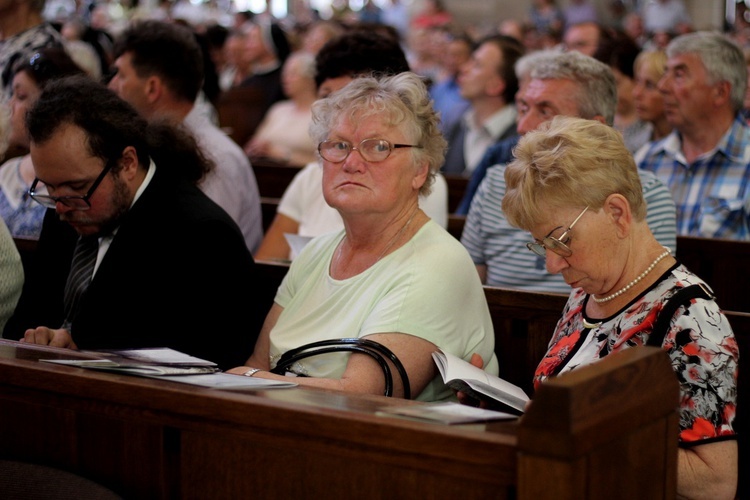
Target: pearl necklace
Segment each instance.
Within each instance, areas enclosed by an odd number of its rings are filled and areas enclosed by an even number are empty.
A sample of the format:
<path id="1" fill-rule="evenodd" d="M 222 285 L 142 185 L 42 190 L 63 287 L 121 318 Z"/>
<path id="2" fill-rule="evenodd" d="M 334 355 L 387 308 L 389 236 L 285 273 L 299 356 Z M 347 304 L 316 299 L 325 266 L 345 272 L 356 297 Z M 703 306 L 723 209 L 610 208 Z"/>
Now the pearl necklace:
<path id="1" fill-rule="evenodd" d="M 623 288 L 612 294 L 602 298 L 596 298 L 593 294 L 592 297 L 596 303 L 602 303 L 607 302 L 621 295 L 627 291 L 640 281 L 653 270 L 658 263 L 670 254 L 670 250 L 666 249 L 663 253 L 658 256 L 648 267 L 647 269 Z"/>

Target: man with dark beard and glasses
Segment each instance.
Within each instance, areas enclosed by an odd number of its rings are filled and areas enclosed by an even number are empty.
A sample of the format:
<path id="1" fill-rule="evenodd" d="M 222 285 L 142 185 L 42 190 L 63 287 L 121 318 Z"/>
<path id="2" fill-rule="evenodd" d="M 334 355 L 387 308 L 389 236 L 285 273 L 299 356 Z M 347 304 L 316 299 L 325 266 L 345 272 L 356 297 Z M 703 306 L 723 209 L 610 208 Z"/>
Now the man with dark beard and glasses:
<path id="1" fill-rule="evenodd" d="M 31 156 L 36 177 L 28 193 L 35 200 L 48 208 L 33 263 L 15 312 L 4 330 L 4 337 L 44 345 L 84 349 L 168 347 L 215 362 L 222 368 L 242 364 L 250 355 L 267 308 L 259 297 L 260 283 L 252 257 L 234 220 L 195 185 L 213 166 L 202 155 L 193 138 L 164 123 L 147 123 L 134 108 L 102 85 L 81 77 L 64 78 L 47 87 L 27 116 Z"/>

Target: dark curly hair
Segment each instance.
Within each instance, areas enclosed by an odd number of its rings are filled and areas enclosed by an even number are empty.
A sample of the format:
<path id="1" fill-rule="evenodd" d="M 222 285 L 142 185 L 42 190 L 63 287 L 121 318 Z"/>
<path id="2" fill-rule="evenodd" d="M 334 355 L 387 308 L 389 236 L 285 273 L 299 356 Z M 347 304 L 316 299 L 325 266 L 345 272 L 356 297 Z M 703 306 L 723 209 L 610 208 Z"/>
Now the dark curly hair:
<path id="1" fill-rule="evenodd" d="M 92 155 L 114 165 L 113 170 L 117 170 L 116 162 L 126 147 L 131 146 L 135 148 L 141 168 L 148 168 L 151 159 L 174 178 L 181 178 L 198 184 L 214 165 L 201 153 L 194 138 L 186 132 L 166 123 L 150 123 L 139 115 L 133 107 L 102 84 L 84 76 L 69 76 L 49 83 L 27 115 L 26 122 L 32 143 L 41 144 L 50 139 L 62 125 L 71 124 L 82 129 L 86 133 L 89 149 Z"/>

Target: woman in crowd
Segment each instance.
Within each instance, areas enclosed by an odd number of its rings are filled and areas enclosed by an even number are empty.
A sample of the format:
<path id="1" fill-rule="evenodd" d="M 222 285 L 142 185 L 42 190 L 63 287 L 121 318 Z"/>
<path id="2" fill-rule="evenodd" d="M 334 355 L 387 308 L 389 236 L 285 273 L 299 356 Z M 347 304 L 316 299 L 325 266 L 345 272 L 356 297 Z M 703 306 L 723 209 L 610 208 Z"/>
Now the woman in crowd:
<path id="1" fill-rule="evenodd" d="M 719 306 L 709 295 L 684 301 L 675 299 L 680 306 L 661 331 L 657 328 L 659 315 L 673 296 L 693 284 L 706 284 L 682 265 L 653 237 L 645 221 L 646 208 L 634 162 L 617 131 L 596 121 L 559 116 L 521 139 L 515 151 L 516 160 L 505 171 L 507 190 L 501 206 L 511 224 L 529 231 L 533 238 L 528 249 L 546 257 L 547 271 L 561 274 L 573 289 L 542 361 L 537 368 L 534 381 L 537 386 L 549 378 L 594 362 L 612 353 L 635 346 L 655 343 L 668 352 L 680 386 L 678 473 L 678 496 L 688 498 L 734 498 L 737 481 L 737 443 L 733 423 L 735 417 L 738 352 L 735 336 Z"/>
<path id="2" fill-rule="evenodd" d="M 266 158 L 293 165 L 304 165 L 317 159 L 317 153 L 308 133 L 311 117 L 311 107 L 317 96 L 315 77 L 315 55 L 302 51 L 296 51 L 286 61 L 282 69 L 282 85 L 287 99 L 274 103 L 269 109 L 253 135 L 244 148 L 245 152 L 251 159 Z"/>
<path id="3" fill-rule="evenodd" d="M 390 348 L 404 364 L 415 400 L 435 401 L 453 398 L 453 393 L 443 382 L 430 355 L 438 348 L 467 360 L 475 350 L 488 364 L 489 372 L 497 373 L 492 324 L 481 283 L 463 246 L 419 209 L 418 194 L 428 192 L 442 162 L 446 143 L 439 131 L 439 121 L 424 83 L 415 73 L 407 72 L 388 77 L 359 77 L 340 90 L 314 104 L 311 134 L 322 156 L 323 190 L 326 201 L 341 214 L 345 229 L 314 238 L 295 259 L 279 289 L 253 353 L 245 366 L 232 369 L 232 373 L 271 378 L 282 376 L 268 373 L 284 352 L 313 341 L 342 337 L 365 337 Z M 296 373 L 308 376 L 295 379 L 299 384 L 366 394 L 383 394 L 385 382 L 377 364 L 367 356 L 357 353 L 325 360 L 320 355 L 294 369 Z M 403 397 L 402 385 L 394 382 L 395 396 Z"/>
<path id="4" fill-rule="evenodd" d="M 664 110 L 663 96 L 658 88 L 658 83 L 665 71 L 667 59 L 666 54 L 660 50 L 644 50 L 636 57 L 634 65 L 635 84 L 633 88 L 633 96 L 636 112 L 640 120 L 651 124 L 651 131 L 649 143 L 663 138 L 671 132 L 672 126 L 668 123 Z"/>
<path id="5" fill-rule="evenodd" d="M 29 149 L 29 140 L 25 122 L 26 113 L 36 101 L 46 84 L 55 79 L 74 74 L 84 73 L 62 48 L 55 47 L 42 49 L 27 60 L 22 61 L 16 65 L 12 82 L 12 95 L 10 100 L 11 116 L 11 129 L 9 142 L 25 151 Z M 14 237 L 33 239 L 38 239 L 46 209 L 28 196 L 28 190 L 35 177 L 30 154 L 8 159 L 0 168 L 0 214 Z"/>
<path id="6" fill-rule="evenodd" d="M 295 258 L 298 252 L 288 244 L 285 234 L 299 235 L 303 240 L 332 231 L 338 231 L 344 226 L 340 213 L 327 204 L 322 192 L 323 169 L 316 157 L 316 161 L 308 163 L 294 178 L 283 194 L 275 216 L 255 256 L 259 260 L 287 260 Z M 316 56 L 316 80 L 319 98 L 324 98 L 343 88 L 356 77 L 370 74 L 389 75 L 409 71 L 408 61 L 397 39 L 376 31 L 353 30 L 326 44 Z M 448 189 L 447 182 L 442 174 L 438 172 L 429 194 L 425 193 L 419 198 L 420 206 L 427 215 L 443 227 L 447 227 L 448 211 Z"/>

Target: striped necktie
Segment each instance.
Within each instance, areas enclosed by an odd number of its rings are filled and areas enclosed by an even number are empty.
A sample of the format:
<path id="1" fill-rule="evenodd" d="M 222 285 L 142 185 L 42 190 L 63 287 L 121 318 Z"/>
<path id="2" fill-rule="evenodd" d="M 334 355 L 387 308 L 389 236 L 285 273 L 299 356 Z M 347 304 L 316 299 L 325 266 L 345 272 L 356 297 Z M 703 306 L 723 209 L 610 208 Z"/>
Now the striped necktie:
<path id="1" fill-rule="evenodd" d="M 75 248 L 67 281 L 64 296 L 65 320 L 63 327 L 70 329 L 70 326 L 78 313 L 81 298 L 85 292 L 91 280 L 96 261 L 98 250 L 98 238 L 95 236 L 79 237 Z"/>

